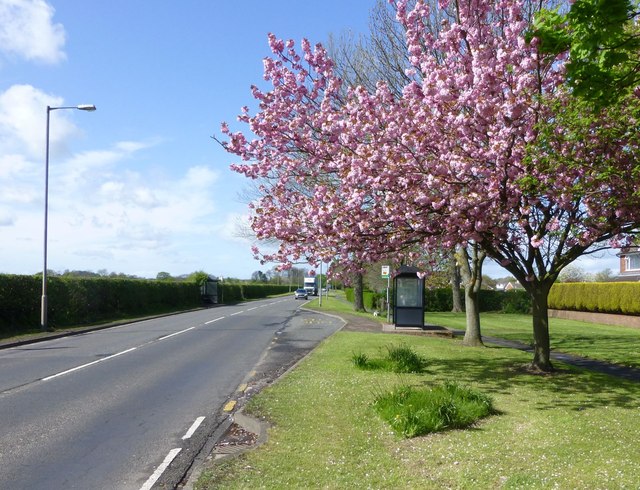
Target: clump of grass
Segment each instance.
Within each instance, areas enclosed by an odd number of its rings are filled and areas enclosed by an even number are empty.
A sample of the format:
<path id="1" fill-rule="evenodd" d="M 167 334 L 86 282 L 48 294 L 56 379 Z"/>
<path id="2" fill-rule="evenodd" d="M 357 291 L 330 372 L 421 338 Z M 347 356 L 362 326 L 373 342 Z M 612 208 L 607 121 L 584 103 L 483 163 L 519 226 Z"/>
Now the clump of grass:
<path id="1" fill-rule="evenodd" d="M 354 353 L 352 357 L 352 361 L 354 365 L 358 368 L 363 369 L 368 369 L 369 363 L 370 362 L 369 358 L 366 354 L 362 353 Z"/>
<path id="2" fill-rule="evenodd" d="M 391 363 L 393 367 L 393 372 L 402 373 L 418 373 L 423 371 L 426 365 L 426 359 L 419 355 L 410 347 L 406 345 L 395 346 L 391 345 L 386 347 L 388 353 L 387 358 Z"/>
<path id="3" fill-rule="evenodd" d="M 376 359 L 372 359 L 364 353 L 355 353 L 352 357 L 352 362 L 357 368 L 365 370 L 380 370 L 398 373 L 418 373 L 423 372 L 427 364 L 426 359 L 418 354 L 409 346 L 402 344 L 400 345 L 390 345 L 386 347 L 386 353 L 382 358 Z"/>
<path id="4" fill-rule="evenodd" d="M 389 423 L 395 433 L 404 437 L 409 438 L 445 430 L 466 428 L 482 418 L 496 413 L 491 398 L 482 393 L 454 382 L 448 382 L 429 389 L 420 389 L 407 385 L 401 385 L 386 393 L 378 395 L 374 402 L 374 408 L 383 419 Z"/>

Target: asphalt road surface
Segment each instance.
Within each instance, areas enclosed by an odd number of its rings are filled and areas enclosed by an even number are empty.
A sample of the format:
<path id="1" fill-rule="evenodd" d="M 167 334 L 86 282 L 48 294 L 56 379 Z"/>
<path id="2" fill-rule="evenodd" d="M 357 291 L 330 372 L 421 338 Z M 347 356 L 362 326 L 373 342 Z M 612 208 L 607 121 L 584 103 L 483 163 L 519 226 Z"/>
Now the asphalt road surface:
<path id="1" fill-rule="evenodd" d="M 298 308 L 304 303 L 288 297 L 206 309 L 23 346 L 0 350 L 0 489 L 78 489 L 147 489 L 155 485 L 170 489 L 177 484 L 226 417 L 222 409 L 245 381 L 256 374 L 256 368 L 273 373 L 285 369 L 342 325 L 340 320 Z"/>

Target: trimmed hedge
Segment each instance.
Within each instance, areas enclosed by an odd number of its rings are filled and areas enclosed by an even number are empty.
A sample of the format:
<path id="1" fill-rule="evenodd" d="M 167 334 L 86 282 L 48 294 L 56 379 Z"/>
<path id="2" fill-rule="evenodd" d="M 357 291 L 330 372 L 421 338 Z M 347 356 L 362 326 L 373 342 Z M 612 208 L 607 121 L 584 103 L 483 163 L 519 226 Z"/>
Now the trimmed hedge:
<path id="1" fill-rule="evenodd" d="M 481 290 L 479 295 L 480 311 L 486 312 L 521 313 L 530 314 L 531 306 L 531 302 L 527 292 L 520 290 L 503 291 L 485 290 Z M 451 311 L 453 306 L 452 296 L 452 292 L 450 288 L 425 289 L 425 310 L 429 312 Z M 364 305 L 367 310 L 378 309 L 383 309 L 386 297 L 384 293 L 376 293 L 366 290 L 363 294 Z M 353 288 L 345 288 L 346 299 L 352 303 L 354 299 L 353 292 Z M 390 298 L 393 303 L 393 291 L 390 291 Z"/>
<path id="2" fill-rule="evenodd" d="M 218 298 L 220 302 L 227 303 L 232 303 L 252 299 L 265 298 L 272 295 L 285 294 L 291 292 L 291 287 L 287 285 L 253 284 L 231 283 L 218 283 Z"/>
<path id="3" fill-rule="evenodd" d="M 551 289 L 549 296 L 549 308 L 563 310 L 633 315 L 640 315 L 640 282 L 607 282 L 605 283 L 556 283 Z"/>
<path id="4" fill-rule="evenodd" d="M 124 318 L 157 314 L 185 310 L 202 306 L 199 286 L 192 282 L 186 282 L 109 278 L 71 278 L 49 277 L 47 284 L 48 308 L 48 322 L 51 327 L 65 327 L 112 321 Z M 40 328 L 42 279 L 36 276 L 0 275 L 0 332 L 16 333 Z M 222 287 L 222 301 L 229 303 L 289 292 L 289 286 L 253 284 L 225 284 Z"/>
<path id="5" fill-rule="evenodd" d="M 195 283 L 107 278 L 69 278 L 49 277 L 47 284 L 48 308 L 48 322 L 51 327 L 63 327 L 95 323 L 140 315 L 148 315 L 194 308 L 202 305 L 199 288 Z M 0 275 L 0 331 L 16 332 L 40 327 L 42 280 L 35 276 Z"/>
<path id="6" fill-rule="evenodd" d="M 528 293 L 522 290 L 500 291 L 482 289 L 479 293 L 479 304 L 481 312 L 523 313 L 526 314 L 530 313 L 531 307 L 531 302 Z M 436 312 L 443 311 L 451 311 L 453 307 L 452 292 L 450 288 L 440 288 L 436 289 L 425 290 L 425 301 L 426 311 Z"/>

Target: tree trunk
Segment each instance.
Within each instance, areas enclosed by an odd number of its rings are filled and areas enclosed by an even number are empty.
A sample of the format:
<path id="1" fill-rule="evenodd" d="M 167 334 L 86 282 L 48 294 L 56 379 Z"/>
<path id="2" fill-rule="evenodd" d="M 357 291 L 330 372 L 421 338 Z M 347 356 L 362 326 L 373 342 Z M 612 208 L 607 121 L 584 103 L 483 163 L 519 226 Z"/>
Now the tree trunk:
<path id="1" fill-rule="evenodd" d="M 461 277 L 460 268 L 456 261 L 455 252 L 453 252 L 451 259 L 451 273 L 450 280 L 452 292 L 452 313 L 458 313 L 463 311 L 462 303 L 461 288 Z"/>
<path id="2" fill-rule="evenodd" d="M 360 312 L 366 312 L 364 304 L 363 293 L 364 288 L 363 285 L 363 276 L 360 272 L 355 276 L 354 285 L 354 310 Z"/>
<path id="3" fill-rule="evenodd" d="M 544 283 L 536 283 L 531 285 L 530 295 L 532 300 L 533 330 L 534 338 L 534 358 L 531 365 L 533 369 L 545 372 L 552 372 L 554 369 L 550 361 L 550 342 L 548 312 L 548 296 L 551 286 Z"/>
<path id="4" fill-rule="evenodd" d="M 482 264 L 486 254 L 478 248 L 477 244 L 469 244 L 472 254 L 470 257 L 466 246 L 459 246 L 456 255 L 457 262 L 459 266 L 465 293 L 466 328 L 463 341 L 463 345 L 468 346 L 483 346 L 480 324 L 479 295 L 482 279 Z"/>

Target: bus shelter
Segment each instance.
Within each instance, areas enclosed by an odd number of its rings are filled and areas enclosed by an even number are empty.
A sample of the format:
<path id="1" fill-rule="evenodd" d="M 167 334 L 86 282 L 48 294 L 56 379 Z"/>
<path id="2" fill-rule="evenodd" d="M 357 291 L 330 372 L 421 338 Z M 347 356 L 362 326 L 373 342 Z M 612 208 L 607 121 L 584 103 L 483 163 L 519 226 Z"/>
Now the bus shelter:
<path id="1" fill-rule="evenodd" d="M 417 327 L 424 328 L 424 280 L 418 277 L 419 268 L 407 266 L 402 266 L 398 269 L 394 279 L 394 326 Z"/>

